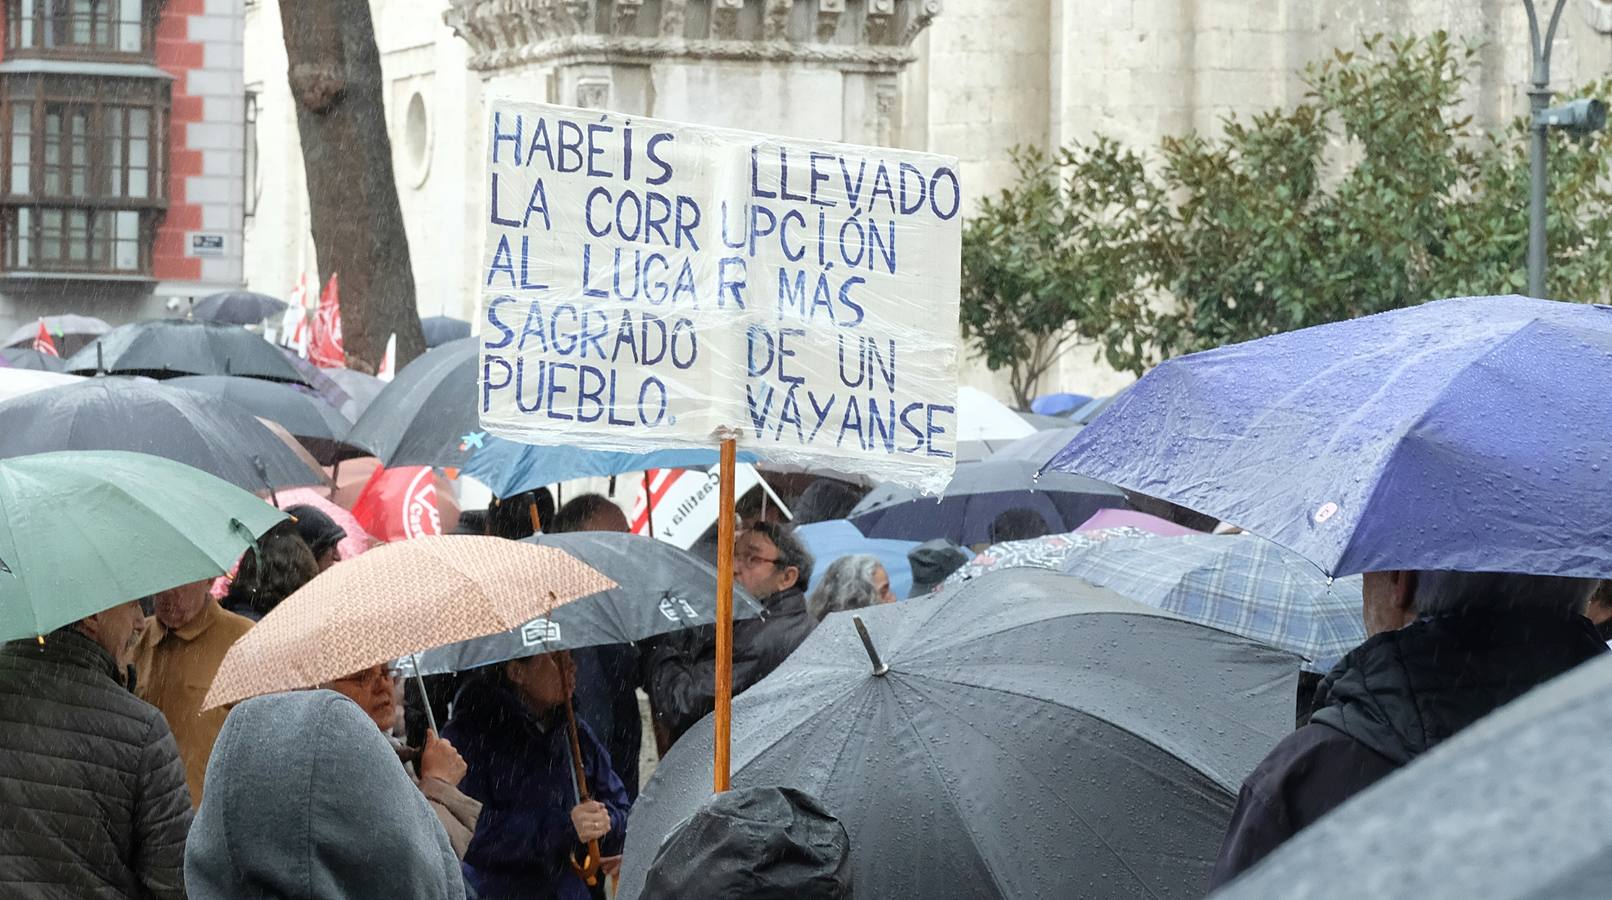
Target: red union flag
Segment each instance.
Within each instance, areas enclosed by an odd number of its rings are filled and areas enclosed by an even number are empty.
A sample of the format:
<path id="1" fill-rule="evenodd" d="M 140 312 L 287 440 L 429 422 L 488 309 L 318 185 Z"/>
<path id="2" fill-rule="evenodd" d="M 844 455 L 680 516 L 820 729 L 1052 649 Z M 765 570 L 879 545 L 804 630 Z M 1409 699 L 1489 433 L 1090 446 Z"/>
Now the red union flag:
<path id="1" fill-rule="evenodd" d="M 333 273 L 322 294 L 314 321 L 312 339 L 309 348 L 309 358 L 318 366 L 324 368 L 343 368 L 346 363 L 344 350 L 339 298 L 338 273 Z"/>
<path id="2" fill-rule="evenodd" d="M 59 357 L 59 353 L 42 317 L 39 321 L 38 330 L 32 346 L 35 351 L 54 357 Z"/>
<path id="3" fill-rule="evenodd" d="M 434 469 L 427 466 L 377 468 L 352 506 L 353 516 L 365 530 L 377 539 L 389 542 L 445 533 L 444 519 L 448 520 L 449 529 L 457 521 L 458 507 L 450 491 L 439 491 Z"/>

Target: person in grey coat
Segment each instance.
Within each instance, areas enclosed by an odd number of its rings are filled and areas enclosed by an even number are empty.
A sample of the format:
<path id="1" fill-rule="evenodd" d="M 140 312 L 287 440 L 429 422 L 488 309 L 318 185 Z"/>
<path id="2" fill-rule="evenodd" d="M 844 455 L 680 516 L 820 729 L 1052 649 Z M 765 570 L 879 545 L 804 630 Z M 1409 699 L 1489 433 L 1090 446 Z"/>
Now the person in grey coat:
<path id="1" fill-rule="evenodd" d="M 144 620 L 139 603 L 131 601 L 51 632 L 40 639 L 15 640 L 0 646 L 0 896 L 46 900 L 183 899 L 183 851 L 191 819 L 190 796 L 176 744 L 161 711 L 136 697 L 125 683 L 129 652 Z"/>
<path id="2" fill-rule="evenodd" d="M 366 714 L 347 698 L 330 690 L 289 692 L 246 700 L 230 712 L 208 763 L 206 791 L 185 852 L 185 874 L 190 900 L 236 900 L 240 898 L 296 898 L 300 900 L 463 900 L 466 894 L 460 867 L 443 827 L 422 794 L 409 780 L 393 749 Z"/>

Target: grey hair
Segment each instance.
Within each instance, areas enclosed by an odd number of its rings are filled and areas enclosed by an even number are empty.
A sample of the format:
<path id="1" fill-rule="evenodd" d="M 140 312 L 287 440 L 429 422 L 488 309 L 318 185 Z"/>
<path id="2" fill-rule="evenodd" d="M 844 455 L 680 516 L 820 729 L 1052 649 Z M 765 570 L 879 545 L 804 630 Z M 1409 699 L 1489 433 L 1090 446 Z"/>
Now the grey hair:
<path id="1" fill-rule="evenodd" d="M 864 554 L 841 557 L 829 566 L 808 602 L 808 609 L 815 620 L 822 621 L 829 613 L 862 608 L 873 605 L 879 600 L 873 582 L 873 571 L 881 565 L 874 556 Z"/>
<path id="2" fill-rule="evenodd" d="M 1473 610 L 1499 611 L 1522 607 L 1553 611 L 1565 615 L 1583 613 L 1589 599 L 1601 583 L 1597 579 L 1491 572 L 1422 571 L 1417 574 L 1414 603 L 1417 615 L 1426 616 Z"/>

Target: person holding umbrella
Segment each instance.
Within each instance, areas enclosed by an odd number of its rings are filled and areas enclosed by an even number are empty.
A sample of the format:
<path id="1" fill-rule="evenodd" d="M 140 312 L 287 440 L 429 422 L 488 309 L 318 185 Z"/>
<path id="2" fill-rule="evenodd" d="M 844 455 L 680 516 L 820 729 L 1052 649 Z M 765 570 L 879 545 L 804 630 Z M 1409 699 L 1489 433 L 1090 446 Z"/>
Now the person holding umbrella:
<path id="1" fill-rule="evenodd" d="M 444 737 L 458 748 L 469 770 L 460 788 L 484 805 L 465 858 L 466 877 L 482 900 L 588 900 L 603 884 L 597 868 L 601 858 L 621 855 L 630 803 L 605 749 L 584 722 L 568 729 L 576 670 L 568 652 L 560 651 L 513 660 L 485 669 L 462 687 L 455 701 L 453 718 L 444 729 Z M 583 879 L 591 861 L 594 889 Z"/>

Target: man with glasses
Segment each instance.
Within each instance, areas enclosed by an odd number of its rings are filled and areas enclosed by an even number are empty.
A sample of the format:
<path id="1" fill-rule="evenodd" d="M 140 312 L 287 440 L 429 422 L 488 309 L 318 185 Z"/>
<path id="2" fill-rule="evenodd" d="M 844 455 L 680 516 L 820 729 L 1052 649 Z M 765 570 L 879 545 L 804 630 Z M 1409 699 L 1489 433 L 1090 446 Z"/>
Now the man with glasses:
<path id="1" fill-rule="evenodd" d="M 736 695 L 766 677 L 804 640 L 816 623 L 807 609 L 805 592 L 809 584 L 814 560 L 789 526 L 763 522 L 740 534 L 735 544 L 734 575 L 736 583 L 758 600 L 766 612 L 763 617 L 737 621 L 733 630 L 733 690 Z M 645 666 L 647 687 L 658 725 L 665 730 L 668 744 L 675 742 L 687 729 L 714 709 L 715 628 L 691 629 L 671 636 L 649 654 Z"/>

